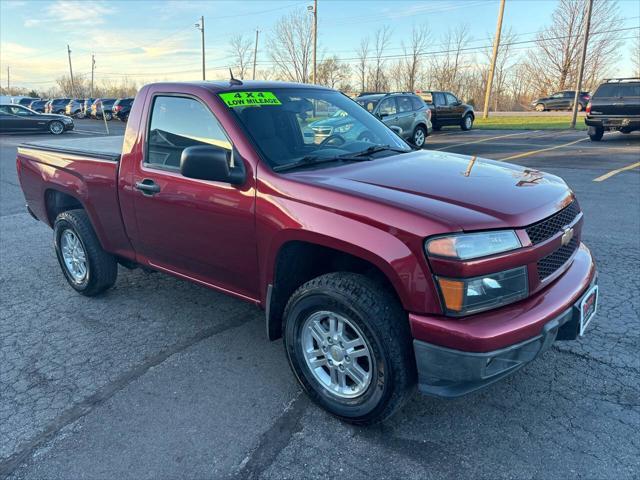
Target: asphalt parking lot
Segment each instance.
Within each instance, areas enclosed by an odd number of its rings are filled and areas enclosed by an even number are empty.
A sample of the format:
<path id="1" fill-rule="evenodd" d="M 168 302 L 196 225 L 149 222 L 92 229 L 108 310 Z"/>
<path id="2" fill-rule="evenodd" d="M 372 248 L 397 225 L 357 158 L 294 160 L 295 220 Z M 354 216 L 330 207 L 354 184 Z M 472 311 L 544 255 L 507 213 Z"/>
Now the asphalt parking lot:
<path id="1" fill-rule="evenodd" d="M 0 135 L 0 305 L 0 476 L 15 479 L 70 478 L 262 478 L 266 479 L 331 478 L 369 479 L 378 478 L 436 479 L 445 478 L 638 478 L 640 474 L 640 333 L 640 164 L 640 134 L 607 134 L 601 143 L 591 143 L 583 131 L 491 131 L 446 129 L 428 138 L 428 149 L 509 161 L 558 174 L 574 188 L 586 216 L 584 238 L 599 264 L 601 296 L 598 316 L 583 339 L 558 344 L 516 375 L 481 392 L 450 401 L 416 395 L 400 413 L 385 424 L 371 428 L 357 428 L 339 422 L 310 403 L 300 391 L 288 367 L 281 341 L 270 343 L 266 339 L 262 312 L 243 302 L 168 276 L 121 269 L 116 287 L 103 296 L 91 299 L 75 294 L 64 280 L 53 253 L 51 231 L 27 215 L 15 171 L 16 145 L 35 136 Z M 76 135 L 97 135 L 105 131 L 103 122 L 77 121 Z M 110 121 L 111 133 L 121 133 L 123 125 Z"/>

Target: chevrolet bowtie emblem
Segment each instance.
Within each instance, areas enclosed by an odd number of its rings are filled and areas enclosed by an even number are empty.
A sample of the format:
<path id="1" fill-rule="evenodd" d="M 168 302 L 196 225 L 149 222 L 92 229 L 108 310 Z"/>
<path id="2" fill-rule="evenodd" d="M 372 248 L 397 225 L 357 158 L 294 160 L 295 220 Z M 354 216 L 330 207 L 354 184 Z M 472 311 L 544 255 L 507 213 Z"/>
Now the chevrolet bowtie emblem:
<path id="1" fill-rule="evenodd" d="M 561 242 L 562 246 L 565 246 L 569 244 L 573 237 L 574 233 L 574 232 L 573 228 L 567 227 L 566 226 L 563 230 L 563 234 L 561 238 Z"/>

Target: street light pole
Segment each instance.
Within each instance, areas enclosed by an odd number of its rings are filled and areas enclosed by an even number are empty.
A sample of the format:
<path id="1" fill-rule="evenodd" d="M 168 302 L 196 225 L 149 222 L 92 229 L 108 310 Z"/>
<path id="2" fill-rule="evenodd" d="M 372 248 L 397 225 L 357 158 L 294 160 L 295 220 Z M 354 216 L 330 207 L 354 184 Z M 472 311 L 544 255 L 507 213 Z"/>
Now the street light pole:
<path id="1" fill-rule="evenodd" d="M 313 66 L 313 83 L 316 83 L 317 61 L 317 19 L 318 1 L 314 0 L 314 6 L 308 6 L 308 10 L 312 12 L 314 17 L 313 20 L 313 60 L 312 58 Z"/>
<path id="2" fill-rule="evenodd" d="M 487 81 L 484 104 L 483 118 L 487 119 L 489 115 L 489 104 L 493 80 L 497 58 L 500 40 L 503 17 L 505 4 L 505 0 L 501 0 L 499 11 L 496 33 L 494 41 L 491 64 Z"/>
<path id="3" fill-rule="evenodd" d="M 201 40 L 202 60 L 202 77 L 203 81 L 206 80 L 205 67 L 205 27 L 204 16 L 201 15 L 200 22 L 195 24 L 196 28 L 201 31 Z"/>
<path id="4" fill-rule="evenodd" d="M 71 58 L 71 51 L 69 45 L 67 45 L 68 53 L 68 57 L 69 65 L 70 75 L 72 94 L 74 96 L 76 95 L 75 91 L 75 87 L 73 74 Z"/>
<path id="5" fill-rule="evenodd" d="M 95 56 L 96 55 L 92 54 L 91 67 L 91 89 L 90 98 L 94 98 L 94 94 L 93 96 L 94 90 L 94 78 L 95 60 Z"/>
<path id="6" fill-rule="evenodd" d="M 256 33 L 254 50 L 253 61 L 253 70 L 252 79 L 255 80 L 256 70 L 256 63 L 257 55 L 258 43 L 259 31 L 260 30 L 256 29 Z"/>
<path id="7" fill-rule="evenodd" d="M 575 128 L 577 116 L 578 102 L 579 97 L 582 87 L 582 83 L 584 71 L 584 66 L 587 50 L 588 41 L 593 0 L 587 0 L 587 8 L 585 30 L 580 61 L 577 82 L 572 111 L 572 117 L 570 125 L 570 128 Z"/>

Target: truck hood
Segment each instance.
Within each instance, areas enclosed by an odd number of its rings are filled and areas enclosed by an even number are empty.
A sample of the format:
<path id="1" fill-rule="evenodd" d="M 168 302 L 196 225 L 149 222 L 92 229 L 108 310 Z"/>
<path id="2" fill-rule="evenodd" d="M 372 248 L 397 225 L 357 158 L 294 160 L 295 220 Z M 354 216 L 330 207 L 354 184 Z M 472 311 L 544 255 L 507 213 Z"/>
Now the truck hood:
<path id="1" fill-rule="evenodd" d="M 293 173 L 297 180 L 302 181 L 414 212 L 448 225 L 453 229 L 474 230 L 497 228 L 511 228 L 527 226 L 555 213 L 569 202 L 574 195 L 564 181 L 556 176 L 536 170 L 492 160 L 442 152 L 418 151 L 345 166 Z"/>

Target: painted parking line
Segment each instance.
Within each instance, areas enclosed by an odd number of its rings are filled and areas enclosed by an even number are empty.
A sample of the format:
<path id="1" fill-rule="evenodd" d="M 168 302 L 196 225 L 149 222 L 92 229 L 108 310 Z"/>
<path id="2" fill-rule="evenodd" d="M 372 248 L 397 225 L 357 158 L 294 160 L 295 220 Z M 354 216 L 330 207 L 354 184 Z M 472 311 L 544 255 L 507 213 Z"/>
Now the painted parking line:
<path id="1" fill-rule="evenodd" d="M 506 161 L 518 159 L 531 156 L 540 153 L 558 149 L 573 145 L 578 143 L 589 139 L 589 137 L 585 137 L 570 142 L 540 149 L 525 152 L 513 155 L 498 160 L 501 161 Z"/>
<path id="2" fill-rule="evenodd" d="M 435 149 L 437 151 L 445 150 L 446 149 L 475 144 L 487 142 L 493 140 L 515 136 L 519 135 L 530 134 L 538 131 L 525 131 L 503 135 L 488 137 L 477 140 L 461 143 L 450 145 L 446 145 L 446 146 Z"/>
<path id="3" fill-rule="evenodd" d="M 624 171 L 630 170 L 635 168 L 640 167 L 640 162 L 637 162 L 632 164 L 621 168 L 615 169 L 603 175 L 598 177 L 593 180 L 595 182 L 600 182 L 605 180 Z"/>

